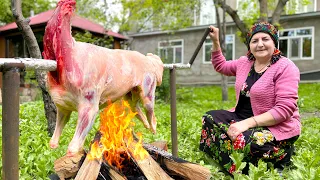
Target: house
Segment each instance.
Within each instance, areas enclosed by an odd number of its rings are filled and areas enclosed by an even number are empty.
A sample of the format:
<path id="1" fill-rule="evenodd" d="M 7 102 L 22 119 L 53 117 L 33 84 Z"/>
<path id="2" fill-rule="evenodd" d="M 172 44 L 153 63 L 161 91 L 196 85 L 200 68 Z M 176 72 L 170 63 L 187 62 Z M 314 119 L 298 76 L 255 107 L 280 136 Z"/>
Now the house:
<path id="1" fill-rule="evenodd" d="M 23 57 L 29 57 L 27 47 L 23 38 L 17 27 L 16 23 L 14 22 L 0 27 L 0 58 Z M 116 49 L 120 49 L 123 43 L 129 39 L 123 35 L 110 31 L 106 30 L 102 25 L 92 22 L 77 15 L 73 17 L 72 24 L 72 32 L 73 36 L 76 32 L 82 32 L 89 31 L 92 35 L 92 37 L 109 38 L 112 42 L 112 48 Z M 54 10 L 50 10 L 45 12 L 38 14 L 29 18 L 30 20 L 30 25 L 34 33 L 39 45 L 41 52 L 43 51 L 43 45 L 42 41 L 46 25 L 49 20 L 53 14 Z M 22 82 L 21 86 L 25 86 L 23 82 L 25 74 L 21 73 L 21 78 L 20 78 Z M 0 71 L 0 89 L 2 86 L 2 74 Z"/>
<path id="2" fill-rule="evenodd" d="M 288 2 L 287 6 L 292 8 L 286 8 L 281 17 L 280 21 L 282 28 L 279 32 L 280 40 L 279 45 L 279 49 L 299 67 L 301 74 L 301 80 L 320 80 L 320 51 L 316 51 L 320 48 L 320 4 L 315 0 L 311 0 L 309 5 L 301 5 L 298 0 L 292 0 Z M 167 59 L 171 63 L 180 63 L 187 64 L 191 58 L 207 27 L 216 24 L 216 16 L 214 7 L 211 0 L 206 0 L 207 4 L 202 7 L 198 15 L 195 16 L 197 23 L 190 27 L 173 32 L 157 30 L 151 31 L 146 31 L 129 35 L 133 40 L 131 44 L 131 49 L 136 50 L 144 54 L 150 52 L 160 55 L 162 59 Z M 207 39 L 200 50 L 191 68 L 177 71 L 177 84 L 220 84 L 221 79 L 221 75 L 213 70 L 210 60 L 210 53 L 212 44 L 210 39 Z M 237 28 L 235 24 L 229 16 L 226 17 L 226 46 L 227 50 L 226 55 L 226 59 L 235 59 L 247 54 L 247 49 L 237 34 Z M 251 3 L 244 11 L 237 7 L 247 0 L 227 0 L 226 3 L 234 9 L 237 9 L 240 16 L 247 13 L 246 11 L 256 8 Z M 295 14 L 287 15 L 291 9 L 295 8 Z M 229 78 L 229 81 L 234 81 L 234 78 Z"/>

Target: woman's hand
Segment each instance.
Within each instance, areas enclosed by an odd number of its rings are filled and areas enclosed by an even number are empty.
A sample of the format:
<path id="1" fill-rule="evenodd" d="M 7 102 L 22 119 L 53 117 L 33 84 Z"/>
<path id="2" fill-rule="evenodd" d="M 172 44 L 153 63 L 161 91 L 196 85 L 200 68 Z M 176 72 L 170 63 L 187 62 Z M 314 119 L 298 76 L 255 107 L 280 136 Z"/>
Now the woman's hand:
<path id="1" fill-rule="evenodd" d="M 232 141 L 235 141 L 238 135 L 245 131 L 249 129 L 250 126 L 249 125 L 247 121 L 243 120 L 244 121 L 241 121 L 231 124 L 227 132 L 228 135 Z"/>
<path id="2" fill-rule="evenodd" d="M 219 42 L 219 29 L 214 27 L 214 26 L 213 27 L 212 25 L 208 27 L 212 30 L 209 32 L 210 39 L 214 42 Z"/>

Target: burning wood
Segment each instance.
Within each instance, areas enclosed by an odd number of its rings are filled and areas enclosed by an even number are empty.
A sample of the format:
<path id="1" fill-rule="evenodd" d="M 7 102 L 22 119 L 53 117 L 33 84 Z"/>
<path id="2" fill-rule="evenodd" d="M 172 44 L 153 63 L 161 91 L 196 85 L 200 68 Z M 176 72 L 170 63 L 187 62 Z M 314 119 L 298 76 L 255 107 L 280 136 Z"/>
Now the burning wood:
<path id="1" fill-rule="evenodd" d="M 100 128 L 91 144 L 91 148 L 87 155 L 84 155 L 85 159 L 77 173 L 75 179 L 80 180 L 84 179 L 87 180 L 104 179 L 119 180 L 132 178 L 163 180 L 176 178 L 183 179 L 209 179 L 211 175 L 209 170 L 201 166 L 185 161 L 181 159 L 172 157 L 172 155 L 162 149 L 166 149 L 167 147 L 165 143 L 155 143 L 163 148 L 160 149 L 150 144 L 143 144 L 141 134 L 138 134 L 138 138 L 134 137 L 131 128 L 134 125 L 131 121 L 135 114 L 131 111 L 130 106 L 126 101 L 119 101 L 108 106 L 100 115 Z M 61 179 L 68 177 L 63 174 L 71 167 L 68 166 L 64 169 L 61 167 L 65 161 L 60 159 L 55 162 L 55 167 L 60 167 L 56 169 L 57 173 Z M 80 158 L 78 158 L 78 164 L 80 164 Z M 71 168 L 74 172 L 75 168 Z M 61 173 L 65 176 L 60 176 Z"/>

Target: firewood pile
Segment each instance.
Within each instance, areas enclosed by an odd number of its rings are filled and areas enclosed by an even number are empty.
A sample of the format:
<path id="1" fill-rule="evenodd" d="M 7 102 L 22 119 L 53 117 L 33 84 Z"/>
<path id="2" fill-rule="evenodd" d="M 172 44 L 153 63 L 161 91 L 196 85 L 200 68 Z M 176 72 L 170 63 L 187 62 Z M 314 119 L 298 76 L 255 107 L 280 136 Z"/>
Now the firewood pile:
<path id="1" fill-rule="evenodd" d="M 71 178 L 78 180 L 117 180 L 138 179 L 142 180 L 146 179 L 153 180 L 178 179 L 188 179 L 203 180 L 210 179 L 211 175 L 208 169 L 197 164 L 192 163 L 179 158 L 173 157 L 167 150 L 167 146 L 166 142 L 160 141 L 154 143 L 148 144 L 142 142 L 141 133 L 136 137 L 130 128 L 130 122 L 134 114 L 128 108 L 117 105 L 117 107 L 109 107 L 101 113 L 100 118 L 101 122 L 99 130 L 91 143 L 90 149 L 87 153 L 83 151 L 71 157 L 64 156 L 56 160 L 54 164 L 54 169 L 61 180 Z"/>

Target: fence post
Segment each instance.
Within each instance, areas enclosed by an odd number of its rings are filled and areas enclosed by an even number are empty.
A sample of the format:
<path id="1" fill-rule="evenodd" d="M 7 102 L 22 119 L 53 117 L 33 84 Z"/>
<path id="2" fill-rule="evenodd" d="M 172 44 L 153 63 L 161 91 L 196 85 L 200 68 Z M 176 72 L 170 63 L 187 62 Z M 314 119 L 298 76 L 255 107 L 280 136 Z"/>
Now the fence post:
<path id="1" fill-rule="evenodd" d="M 170 98 L 171 98 L 170 102 L 171 108 L 170 106 L 171 112 L 171 131 L 172 149 L 172 154 L 174 157 L 178 157 L 178 148 L 177 129 L 177 123 L 176 104 L 176 69 L 174 66 L 171 70 L 170 68 Z"/>
<path id="2" fill-rule="evenodd" d="M 2 106 L 2 148 L 3 170 L 3 174 L 2 179 L 7 180 L 19 180 L 19 161 L 18 163 L 19 155 L 19 98 L 20 76 L 20 71 L 25 68 L 23 63 L 5 63 L 2 69 L 3 77 L 2 98 L 3 102 Z"/>

